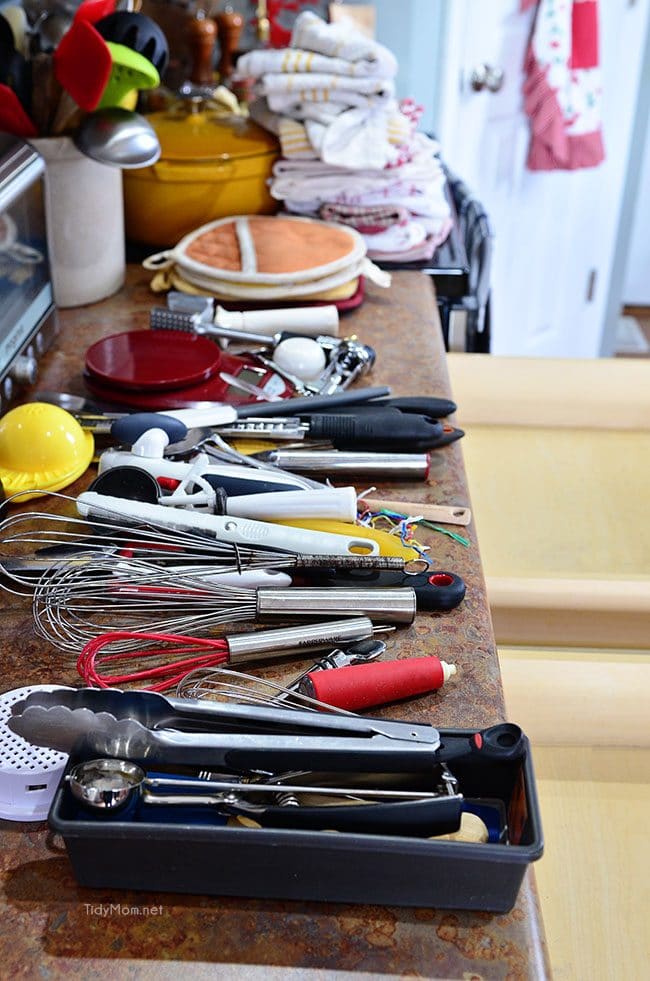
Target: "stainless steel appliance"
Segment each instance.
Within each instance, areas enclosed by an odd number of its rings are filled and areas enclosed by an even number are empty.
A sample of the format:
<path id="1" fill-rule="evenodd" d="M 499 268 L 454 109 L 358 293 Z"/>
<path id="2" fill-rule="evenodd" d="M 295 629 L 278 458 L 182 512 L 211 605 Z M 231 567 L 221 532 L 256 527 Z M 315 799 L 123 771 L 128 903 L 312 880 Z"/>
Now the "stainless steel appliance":
<path id="1" fill-rule="evenodd" d="M 45 167 L 42 158 L 30 145 L 12 135 L 0 132 L 0 410 L 5 410 L 10 402 L 20 394 L 21 387 L 34 383 L 38 370 L 38 358 L 47 350 L 58 330 L 48 258 L 44 206 L 43 178 Z"/>

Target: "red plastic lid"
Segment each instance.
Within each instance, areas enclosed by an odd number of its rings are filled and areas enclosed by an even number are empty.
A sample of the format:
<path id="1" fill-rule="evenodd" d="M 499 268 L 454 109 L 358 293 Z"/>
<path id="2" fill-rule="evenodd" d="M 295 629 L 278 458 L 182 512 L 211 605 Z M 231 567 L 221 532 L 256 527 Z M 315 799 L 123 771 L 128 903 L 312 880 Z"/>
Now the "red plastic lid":
<path id="1" fill-rule="evenodd" d="M 208 380 L 220 369 L 221 353 L 215 343 L 207 338 L 178 331 L 153 331 L 144 330 L 126 332 L 109 336 L 92 345 L 86 353 L 86 371 L 92 376 L 112 386 L 137 390 L 146 389 L 160 391 L 181 388 Z"/>

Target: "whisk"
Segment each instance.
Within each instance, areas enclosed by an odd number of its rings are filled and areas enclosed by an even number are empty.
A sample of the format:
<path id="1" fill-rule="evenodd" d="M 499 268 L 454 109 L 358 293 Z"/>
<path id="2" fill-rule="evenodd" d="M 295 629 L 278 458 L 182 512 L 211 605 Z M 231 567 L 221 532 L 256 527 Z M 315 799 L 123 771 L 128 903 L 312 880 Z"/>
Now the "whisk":
<path id="1" fill-rule="evenodd" d="M 439 689 L 456 671 L 456 667 L 434 657 L 414 658 L 376 663 L 371 649 L 369 656 L 357 659 L 349 658 L 340 665 L 336 661 L 336 654 L 322 659 L 287 685 L 283 686 L 272 681 L 222 667 L 199 667 L 185 676 L 178 685 L 177 694 L 180 698 L 226 701 L 258 705 L 281 705 L 285 708 L 306 709 L 310 711 L 333 711 L 345 713 L 358 711 Z"/>
<path id="2" fill-rule="evenodd" d="M 124 561 L 132 559 L 150 567 L 175 569 L 186 574 L 207 575 L 213 572 L 239 572 L 251 569 L 307 569 L 325 566 L 348 569 L 399 570 L 409 565 L 400 557 L 359 554 L 347 555 L 303 555 L 218 541 L 193 531 L 179 532 L 151 521 L 137 525 L 113 519 L 99 522 L 45 512 L 26 512 L 10 515 L 0 522 L 0 570 L 7 579 L 0 584 L 7 591 L 20 595 L 30 594 L 40 576 L 65 560 L 79 568 L 95 569 L 97 561 L 114 562 L 114 571 L 118 573 Z M 75 503 L 73 498 L 58 494 L 53 496 Z"/>
<path id="3" fill-rule="evenodd" d="M 384 622 L 410 624 L 414 620 L 417 604 L 416 592 L 410 588 L 332 588 L 248 589 L 207 582 L 198 576 L 125 558 L 118 565 L 97 555 L 93 561 L 80 566 L 74 561 L 62 562 L 41 576 L 34 590 L 33 611 L 37 633 L 64 650 L 78 652 L 92 639 L 108 631 L 140 630 L 152 633 L 190 634 L 200 636 L 213 632 L 228 623 L 252 621 L 264 622 L 274 618 L 331 618 L 367 616 Z"/>
<path id="4" fill-rule="evenodd" d="M 300 688 L 302 677 L 288 686 L 242 672 L 220 667 L 207 669 L 199 668 L 189 673 L 179 682 L 176 692 L 178 697 L 189 699 L 208 699 L 212 701 L 233 701 L 239 704 L 262 705 L 275 705 L 282 704 L 282 708 L 312 711 L 336 711 L 339 715 L 346 712 L 331 704 L 312 697 Z"/>
<path id="5" fill-rule="evenodd" d="M 309 651 L 344 645 L 346 649 L 372 638 L 375 630 L 369 618 L 359 617 L 234 635 L 220 639 L 126 631 L 108 632 L 88 642 L 77 659 L 77 670 L 87 685 L 100 688 L 123 687 L 132 683 L 141 689 L 162 692 L 172 690 L 193 670 L 230 663 L 243 664 L 296 654 L 303 656 Z M 380 653 L 386 645 L 376 641 L 369 642 Z M 357 663 L 354 658 L 348 656 L 346 663 Z"/>

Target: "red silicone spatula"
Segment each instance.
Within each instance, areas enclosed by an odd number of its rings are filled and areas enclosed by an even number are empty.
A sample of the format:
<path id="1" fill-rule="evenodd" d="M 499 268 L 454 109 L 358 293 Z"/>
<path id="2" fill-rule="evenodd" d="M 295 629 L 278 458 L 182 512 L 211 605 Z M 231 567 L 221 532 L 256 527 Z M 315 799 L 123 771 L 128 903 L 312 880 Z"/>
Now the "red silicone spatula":
<path id="1" fill-rule="evenodd" d="M 54 53 L 54 63 L 56 79 L 69 94 L 80 108 L 86 111 L 93 111 L 99 103 L 112 71 L 112 57 L 105 41 L 88 20 L 80 19 L 74 22 L 62 39 Z"/>
<path id="2" fill-rule="evenodd" d="M 6 85 L 0 83 L 0 130 L 21 137 L 30 138 L 37 136 L 37 130 L 22 106 L 15 92 Z"/>
<path id="3" fill-rule="evenodd" d="M 78 8 L 75 14 L 75 20 L 84 20 L 90 23 L 94 23 L 100 19 L 107 16 L 115 11 L 116 4 L 116 0 L 84 0 Z"/>

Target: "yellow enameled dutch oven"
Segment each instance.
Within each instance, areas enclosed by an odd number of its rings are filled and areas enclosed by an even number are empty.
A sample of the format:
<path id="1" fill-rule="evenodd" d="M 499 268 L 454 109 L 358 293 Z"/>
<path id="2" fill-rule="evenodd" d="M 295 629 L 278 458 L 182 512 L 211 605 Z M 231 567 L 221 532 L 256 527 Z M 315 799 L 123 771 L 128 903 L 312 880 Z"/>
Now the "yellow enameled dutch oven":
<path id="1" fill-rule="evenodd" d="M 130 240 L 158 246 L 173 246 L 185 235 L 207 222 L 230 215 L 247 214 L 273 214 L 277 209 L 277 202 L 270 196 L 267 183 L 273 164 L 280 154 L 278 142 L 273 135 L 245 117 L 220 113 L 204 108 L 192 112 L 192 106 L 181 106 L 165 111 L 152 113 L 147 118 L 158 134 L 162 152 L 158 163 L 145 168 L 123 171 L 126 232 Z"/>

